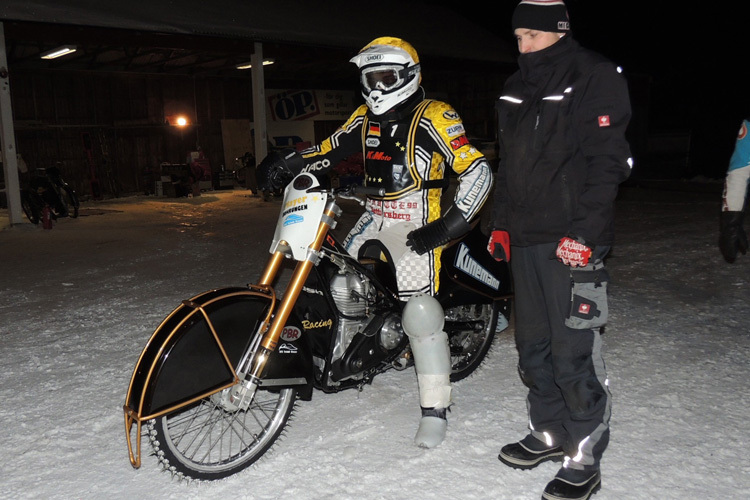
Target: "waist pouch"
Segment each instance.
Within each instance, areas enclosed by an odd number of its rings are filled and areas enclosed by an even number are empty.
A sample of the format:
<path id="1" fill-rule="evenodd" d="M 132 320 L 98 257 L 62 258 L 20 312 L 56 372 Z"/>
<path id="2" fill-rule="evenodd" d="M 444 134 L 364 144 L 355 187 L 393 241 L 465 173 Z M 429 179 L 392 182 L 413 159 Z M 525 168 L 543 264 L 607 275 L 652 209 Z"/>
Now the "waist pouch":
<path id="1" fill-rule="evenodd" d="M 602 327 L 607 323 L 608 317 L 607 286 L 609 275 L 601 260 L 581 268 L 571 269 L 571 294 L 570 309 L 565 322 L 566 326 L 575 329 L 590 329 Z"/>

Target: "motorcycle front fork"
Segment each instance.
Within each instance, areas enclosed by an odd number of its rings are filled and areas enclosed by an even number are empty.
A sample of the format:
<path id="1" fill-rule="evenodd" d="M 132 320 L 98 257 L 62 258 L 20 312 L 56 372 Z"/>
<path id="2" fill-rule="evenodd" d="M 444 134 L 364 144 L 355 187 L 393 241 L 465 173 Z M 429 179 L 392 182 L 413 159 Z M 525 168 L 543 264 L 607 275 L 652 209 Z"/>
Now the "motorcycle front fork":
<path id="1" fill-rule="evenodd" d="M 214 395 L 214 402 L 221 405 L 228 410 L 247 409 L 254 398 L 255 393 L 260 385 L 266 363 L 271 353 L 276 349 L 280 335 L 289 317 L 307 279 L 313 267 L 319 261 L 319 253 L 328 232 L 333 226 L 333 222 L 341 210 L 332 202 L 325 209 L 323 219 L 320 223 L 314 241 L 308 248 L 306 258 L 298 263 L 292 275 L 281 302 L 270 323 L 264 321 L 249 348 L 238 365 L 237 373 L 240 379 L 239 383 Z M 288 243 L 282 240 L 278 244 L 267 265 L 257 286 L 272 291 L 272 284 L 278 274 L 284 260 L 290 254 L 284 250 L 289 248 Z"/>

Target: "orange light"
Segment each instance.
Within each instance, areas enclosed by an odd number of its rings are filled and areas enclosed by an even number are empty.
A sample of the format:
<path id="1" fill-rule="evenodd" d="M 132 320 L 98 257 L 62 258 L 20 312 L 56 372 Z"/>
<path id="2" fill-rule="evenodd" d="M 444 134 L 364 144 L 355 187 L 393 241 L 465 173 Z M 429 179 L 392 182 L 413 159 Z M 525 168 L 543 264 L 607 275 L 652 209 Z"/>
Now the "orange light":
<path id="1" fill-rule="evenodd" d="M 179 127 L 184 127 L 188 125 L 188 121 L 186 117 L 184 116 L 178 116 L 176 119 L 176 125 Z"/>

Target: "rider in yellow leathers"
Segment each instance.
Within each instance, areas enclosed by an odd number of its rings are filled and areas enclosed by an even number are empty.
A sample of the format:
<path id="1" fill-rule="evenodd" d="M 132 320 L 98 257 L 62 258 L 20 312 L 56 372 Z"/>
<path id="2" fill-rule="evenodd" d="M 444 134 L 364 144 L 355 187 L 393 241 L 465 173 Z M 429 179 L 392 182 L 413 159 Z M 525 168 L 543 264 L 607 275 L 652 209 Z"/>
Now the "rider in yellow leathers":
<path id="1" fill-rule="evenodd" d="M 304 171 L 317 175 L 324 174 L 352 153 L 363 152 L 365 185 L 384 188 L 385 196 L 367 196 L 366 209 L 345 240 L 346 249 L 355 257 L 365 241 L 376 239 L 383 243 L 395 265 L 400 299 L 405 302 L 402 325 L 410 339 L 418 380 L 422 416 L 415 441 L 418 446 L 430 448 L 442 443 L 447 428 L 446 411 L 451 402 L 450 355 L 447 336 L 443 331 L 444 312 L 434 296 L 439 287 L 440 253 L 443 245 L 469 231 L 471 220 L 477 215 L 491 191 L 493 179 L 490 167 L 483 154 L 470 144 L 458 113 L 449 104 L 426 98 L 421 85 L 421 67 L 416 50 L 404 40 L 392 37 L 380 37 L 368 44 L 351 60 L 360 70 L 362 94 L 366 103 L 358 108 L 344 124 L 320 144 L 298 153 L 292 150 L 270 154 L 258 168 L 259 182 L 268 189 L 276 189 L 294 175 Z M 451 206 L 443 213 L 440 202 L 442 190 L 448 186 L 449 168 L 457 174 L 459 183 Z M 390 242 L 401 241 L 401 247 Z"/>

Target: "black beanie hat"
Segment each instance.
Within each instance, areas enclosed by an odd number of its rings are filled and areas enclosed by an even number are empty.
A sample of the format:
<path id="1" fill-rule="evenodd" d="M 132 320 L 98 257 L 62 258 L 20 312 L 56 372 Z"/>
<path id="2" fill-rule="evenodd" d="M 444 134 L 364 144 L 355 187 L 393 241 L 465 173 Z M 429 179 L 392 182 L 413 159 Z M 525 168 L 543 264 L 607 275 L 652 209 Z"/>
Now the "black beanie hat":
<path id="1" fill-rule="evenodd" d="M 514 31 L 519 28 L 523 28 L 547 32 L 565 33 L 570 31 L 570 27 L 569 18 L 566 6 L 562 0 L 522 0 L 514 10 L 512 18 L 512 30 Z"/>

